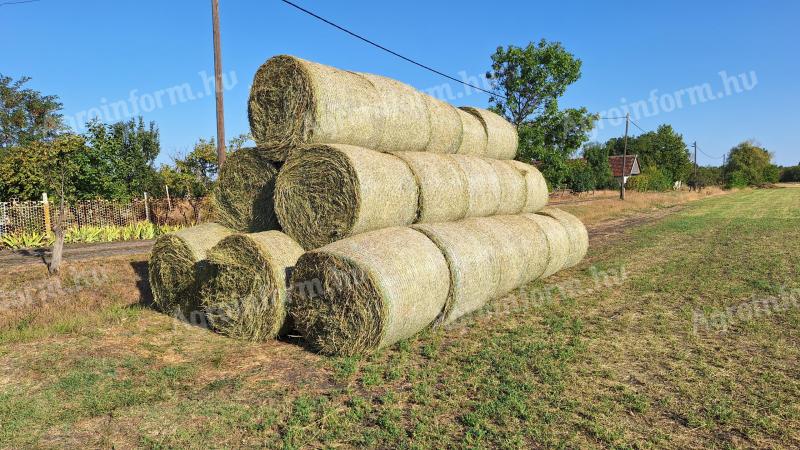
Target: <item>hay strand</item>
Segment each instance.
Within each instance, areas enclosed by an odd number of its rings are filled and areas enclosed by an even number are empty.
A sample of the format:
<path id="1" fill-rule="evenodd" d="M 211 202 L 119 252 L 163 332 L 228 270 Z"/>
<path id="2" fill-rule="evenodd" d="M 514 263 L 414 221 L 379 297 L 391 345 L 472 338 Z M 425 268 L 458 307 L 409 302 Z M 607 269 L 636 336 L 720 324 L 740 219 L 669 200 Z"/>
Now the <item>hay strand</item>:
<path id="1" fill-rule="evenodd" d="M 170 314 L 179 312 L 186 316 L 199 309 L 198 274 L 204 270 L 204 262 L 207 252 L 222 239 L 230 235 L 233 231 L 214 223 L 206 223 L 157 237 L 152 249 L 148 266 L 149 281 L 155 306 L 163 312 Z"/>
<path id="2" fill-rule="evenodd" d="M 548 207 L 541 210 L 538 214 L 551 217 L 559 222 L 565 228 L 569 240 L 570 248 L 569 255 L 565 262 L 564 268 L 574 267 L 584 258 L 588 251 L 589 243 L 588 231 L 582 222 L 578 218 L 571 214 L 556 208 Z"/>
<path id="3" fill-rule="evenodd" d="M 254 341 L 262 341 L 276 337 L 288 329 L 287 312 L 287 272 L 303 253 L 303 249 L 287 235 L 277 231 L 267 231 L 253 234 L 235 234 L 222 240 L 208 252 L 207 269 L 203 278 L 201 292 L 202 305 L 211 328 L 233 338 Z"/>
<path id="4" fill-rule="evenodd" d="M 275 180 L 278 170 L 277 165 L 268 159 L 266 152 L 258 148 L 244 148 L 231 153 L 220 171 L 211 196 L 215 220 L 222 225 L 239 232 L 255 232 L 278 229 L 279 225 L 274 210 L 273 200 Z"/>
<path id="5" fill-rule="evenodd" d="M 513 159 L 516 155 L 518 144 L 518 136 L 517 129 L 505 119 L 493 112 L 484 109 L 471 107 L 462 107 L 461 109 L 468 112 L 476 117 L 485 129 L 486 139 L 486 150 L 482 154 L 488 157 L 496 159 Z"/>
<path id="6" fill-rule="evenodd" d="M 334 241 L 363 232 L 395 225 L 407 225 L 413 223 L 417 215 L 418 203 L 418 188 L 413 174 L 405 162 L 398 157 L 358 147 L 345 145 L 316 145 L 294 150 L 280 172 L 276 181 L 275 204 L 276 212 L 283 230 L 307 249 L 317 248 Z"/>
<path id="7" fill-rule="evenodd" d="M 429 326 L 441 313 L 448 296 L 450 273 L 445 259 L 436 245 L 420 232 L 404 227 L 395 227 L 370 232 L 339 241 L 307 253 L 300 257 L 292 275 L 293 305 L 291 312 L 297 328 L 314 349 L 327 354 L 350 355 L 373 351 L 414 335 Z"/>

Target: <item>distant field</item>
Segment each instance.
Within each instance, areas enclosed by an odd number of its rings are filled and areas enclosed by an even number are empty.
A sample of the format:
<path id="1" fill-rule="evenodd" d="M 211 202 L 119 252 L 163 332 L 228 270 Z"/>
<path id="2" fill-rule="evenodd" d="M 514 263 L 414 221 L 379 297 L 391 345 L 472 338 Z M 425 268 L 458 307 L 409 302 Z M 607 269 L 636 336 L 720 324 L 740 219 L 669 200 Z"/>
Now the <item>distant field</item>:
<path id="1" fill-rule="evenodd" d="M 433 331 L 368 358 L 330 358 L 310 354 L 294 341 L 245 344 L 181 324 L 140 304 L 140 290 L 146 294 L 146 261 L 131 256 L 70 265 L 60 284 L 47 283 L 42 268 L 20 270 L 0 277 L 0 302 L 38 302 L 38 306 L 0 312 L 0 445 L 4 447 L 259 447 L 503 448 L 580 447 L 659 448 L 800 447 L 800 296 L 791 298 L 792 290 L 800 289 L 800 193 L 795 189 L 747 190 L 698 200 L 657 222 L 629 229 L 624 235 L 596 242 L 581 266 L 529 286 L 446 329 Z M 674 194 L 662 203 L 633 202 L 624 207 L 606 200 L 567 207 L 594 224 L 686 202 Z"/>

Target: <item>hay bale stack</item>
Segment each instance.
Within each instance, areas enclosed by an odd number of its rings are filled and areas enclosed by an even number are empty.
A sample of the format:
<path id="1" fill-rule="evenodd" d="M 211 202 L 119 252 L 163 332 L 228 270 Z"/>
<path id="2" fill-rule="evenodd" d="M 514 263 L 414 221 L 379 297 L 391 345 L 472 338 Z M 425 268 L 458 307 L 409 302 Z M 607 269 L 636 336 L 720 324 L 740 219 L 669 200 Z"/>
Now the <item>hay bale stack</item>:
<path id="1" fill-rule="evenodd" d="M 297 149 L 291 154 L 278 175 L 275 191 L 275 207 L 282 229 L 307 249 L 317 248 L 334 241 L 363 232 L 390 226 L 412 224 L 417 215 L 418 201 L 418 188 L 413 174 L 404 161 L 395 156 L 348 145 L 316 145 Z"/>
<path id="2" fill-rule="evenodd" d="M 287 312 L 287 272 L 303 253 L 303 249 L 287 235 L 277 231 L 266 231 L 261 233 L 231 235 L 222 240 L 208 252 L 207 267 L 203 277 L 201 292 L 202 305 L 209 323 L 213 329 L 233 338 L 255 341 L 263 341 L 277 336 L 288 329 Z"/>
<path id="3" fill-rule="evenodd" d="M 494 159 L 514 159 L 518 148 L 518 136 L 517 129 L 505 119 L 493 112 L 484 109 L 471 107 L 463 107 L 460 109 L 469 113 L 478 119 L 485 131 L 486 139 L 486 150 L 481 154 Z"/>
<path id="4" fill-rule="evenodd" d="M 327 354 L 351 355 L 372 351 L 412 336 L 429 326 L 440 314 L 447 300 L 450 275 L 447 263 L 437 246 L 421 233 L 406 227 L 394 227 L 366 233 L 333 243 L 305 254 L 299 258 L 292 275 L 293 305 L 291 312 L 297 328 L 314 349 Z"/>
<path id="5" fill-rule="evenodd" d="M 551 217 L 533 213 L 524 213 L 521 216 L 536 223 L 543 233 L 547 241 L 548 251 L 549 256 L 547 262 L 542 278 L 548 277 L 565 268 L 570 255 L 571 248 L 568 234 L 566 228 L 559 222 Z"/>
<path id="6" fill-rule="evenodd" d="M 524 211 L 528 194 L 527 181 L 523 173 L 508 161 L 504 161 L 491 159 L 489 161 L 496 173 L 500 184 L 500 198 L 496 214 L 501 215 L 512 214 L 516 214 Z"/>
<path id="7" fill-rule="evenodd" d="M 216 222 L 235 231 L 244 232 L 255 232 L 278 229 L 279 225 L 274 210 L 273 198 L 275 181 L 278 171 L 277 164 L 267 159 L 267 152 L 258 148 L 244 148 L 231 153 L 220 171 L 218 179 L 212 192 L 212 204 Z"/>
<path id="8" fill-rule="evenodd" d="M 148 264 L 149 280 L 155 306 L 161 311 L 171 314 L 180 312 L 186 315 L 199 309 L 199 273 L 203 271 L 207 252 L 222 239 L 230 235 L 233 231 L 214 223 L 206 223 L 161 236 L 154 243 Z"/>
<path id="9" fill-rule="evenodd" d="M 441 322 L 447 324 L 482 307 L 491 299 L 500 297 L 542 275 L 548 262 L 549 252 L 546 239 L 540 228 L 533 222 L 521 216 L 498 216 L 494 217 L 466 219 L 458 222 L 413 225 L 414 229 L 422 232 L 438 246 L 447 260 L 451 278 L 451 285 Z"/>
<path id="10" fill-rule="evenodd" d="M 525 204 L 521 211 L 530 212 L 535 212 L 545 207 L 549 199 L 549 192 L 545 178 L 537 168 L 531 165 L 516 160 L 512 160 L 507 162 L 517 169 L 525 177 L 527 191 Z"/>
<path id="11" fill-rule="evenodd" d="M 576 266 L 585 256 L 588 252 L 589 242 L 588 232 L 585 226 L 578 218 L 571 214 L 556 208 L 548 207 L 540 210 L 538 214 L 550 217 L 556 220 L 565 228 L 569 241 L 569 255 L 563 268 L 568 268 Z"/>
<path id="12" fill-rule="evenodd" d="M 444 222 L 456 220 L 466 217 L 469 204 L 469 191 L 465 174 L 458 163 L 451 156 L 424 152 L 399 152 L 393 154 L 403 160 L 409 167 L 414 175 L 419 188 L 419 197 L 418 214 L 415 222 Z"/>
<path id="13" fill-rule="evenodd" d="M 502 195 L 502 191 L 501 182 L 490 161 L 486 159 L 462 155 L 452 155 L 452 157 L 463 171 L 467 182 L 468 202 L 467 217 L 476 217 L 487 216 L 495 214 L 499 208 Z"/>
<path id="14" fill-rule="evenodd" d="M 459 153 L 512 160 L 517 150 L 516 129 L 502 118 L 488 111 L 476 109 L 461 110 L 417 91 L 405 84 L 381 76 L 345 71 L 293 57 L 284 55 L 271 58 L 259 68 L 254 78 L 248 102 L 248 113 L 252 134 L 259 147 L 263 147 L 269 158 L 275 160 L 286 160 L 289 149 L 307 144 L 346 144 L 360 146 L 382 151 L 427 151 L 437 153 Z"/>

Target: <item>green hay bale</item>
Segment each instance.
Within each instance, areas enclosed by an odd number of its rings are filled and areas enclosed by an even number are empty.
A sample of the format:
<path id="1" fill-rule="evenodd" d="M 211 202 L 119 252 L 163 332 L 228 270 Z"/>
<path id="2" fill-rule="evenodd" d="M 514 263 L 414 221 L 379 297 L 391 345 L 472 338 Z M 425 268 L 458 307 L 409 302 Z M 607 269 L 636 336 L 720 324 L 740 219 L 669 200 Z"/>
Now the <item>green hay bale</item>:
<path id="1" fill-rule="evenodd" d="M 290 56 L 281 55 L 271 58 L 259 68 L 255 75 L 248 100 L 248 115 L 252 134 L 259 147 L 263 147 L 271 160 L 280 161 L 285 160 L 291 148 L 308 143 L 345 143 L 364 146 L 373 146 L 378 143 L 382 134 L 384 118 L 379 95 L 370 81 L 358 74 L 311 62 Z"/>
<path id="2" fill-rule="evenodd" d="M 495 160 L 489 160 L 497 175 L 500 183 L 500 199 L 497 211 L 495 213 L 499 215 L 512 214 L 516 214 L 522 212 L 525 208 L 528 191 L 527 184 L 525 176 L 513 165 L 509 161 Z"/>
<path id="3" fill-rule="evenodd" d="M 463 133 L 460 114 L 458 109 L 442 101 L 427 95 L 422 96 L 426 102 L 429 118 L 429 125 L 431 133 L 429 141 L 425 149 L 429 152 L 450 154 L 455 153 L 459 150 L 462 140 Z"/>
<path id="4" fill-rule="evenodd" d="M 484 126 L 481 122 L 478 117 L 462 109 L 457 109 L 459 117 L 461 123 L 462 133 L 461 141 L 458 149 L 456 153 L 463 155 L 482 156 L 487 156 L 487 139 L 486 130 Z"/>
<path id="5" fill-rule="evenodd" d="M 359 74 L 371 82 L 377 92 L 380 99 L 380 108 L 383 113 L 386 126 L 381 126 L 382 134 L 378 142 L 371 147 L 375 150 L 382 151 L 416 151 L 425 150 L 431 137 L 431 125 L 428 115 L 428 109 L 423 94 L 409 86 L 398 81 L 377 75 L 361 73 Z"/>
<path id="6" fill-rule="evenodd" d="M 258 148 L 248 148 L 235 151 L 226 159 L 212 193 L 212 204 L 217 222 L 231 229 L 241 232 L 255 232 L 278 229 L 279 225 L 274 210 L 273 200 L 275 179 L 278 172 L 277 164 L 268 159 L 266 152 Z"/>
<path id="7" fill-rule="evenodd" d="M 547 241 L 548 251 L 548 260 L 542 278 L 548 277 L 565 268 L 570 255 L 571 247 L 570 240 L 566 228 L 559 222 L 551 217 L 533 213 L 525 213 L 520 215 L 536 223 L 542 231 Z"/>
<path id="8" fill-rule="evenodd" d="M 337 240 L 363 232 L 391 226 L 412 224 L 416 217 L 418 206 L 418 188 L 413 173 L 399 157 L 358 147 L 345 145 L 317 145 L 294 150 L 280 172 L 276 182 L 275 202 L 276 212 L 283 230 L 295 239 L 306 249 L 316 248 Z"/>
<path id="9" fill-rule="evenodd" d="M 526 184 L 527 191 L 525 203 L 521 211 L 528 212 L 536 212 L 543 208 L 549 200 L 549 192 L 545 179 L 539 170 L 534 166 L 515 160 L 511 160 L 507 162 L 517 169 L 524 176 Z"/>
<path id="10" fill-rule="evenodd" d="M 582 222 L 578 218 L 571 214 L 556 208 L 548 207 L 541 210 L 539 214 L 551 217 L 559 222 L 566 230 L 570 245 L 569 255 L 565 263 L 564 268 L 574 267 L 584 258 L 588 251 L 589 243 L 588 231 Z"/>
<path id="11" fill-rule="evenodd" d="M 478 118 L 485 130 L 486 138 L 486 150 L 483 154 L 488 157 L 498 159 L 513 159 L 516 155 L 518 144 L 518 135 L 516 127 L 502 117 L 490 111 L 481 108 L 463 107 L 461 109 L 468 112 Z"/>
<path id="12" fill-rule="evenodd" d="M 469 204 L 469 193 L 465 174 L 457 162 L 451 156 L 424 152 L 399 152 L 393 154 L 406 162 L 414 175 L 419 188 L 419 210 L 415 222 L 425 223 L 454 221 L 465 217 Z"/>
<path id="13" fill-rule="evenodd" d="M 519 216 L 495 216 L 486 218 L 471 218 L 456 222 L 414 225 L 413 228 L 424 233 L 438 246 L 447 260 L 451 278 L 451 286 L 441 322 L 447 324 L 482 307 L 491 300 L 502 296 L 542 275 L 546 267 L 549 251 L 544 233 L 534 222 Z"/>
<path id="14" fill-rule="evenodd" d="M 487 216 L 495 214 L 499 207 L 502 194 L 501 182 L 490 161 L 487 159 L 464 155 L 450 155 L 461 168 L 465 175 L 467 181 L 468 197 L 468 202 L 467 217 L 476 217 Z"/>
<path id="15" fill-rule="evenodd" d="M 157 239 L 152 248 L 148 266 L 149 278 L 154 304 L 161 311 L 171 314 L 180 312 L 186 315 L 199 309 L 199 283 L 198 274 L 203 271 L 207 252 L 222 239 L 230 235 L 233 231 L 214 223 L 206 223 L 161 236 Z"/>
<path id="16" fill-rule="evenodd" d="M 253 234 L 235 234 L 222 240 L 208 252 L 207 269 L 203 278 L 201 292 L 202 305 L 211 328 L 232 338 L 255 341 L 262 341 L 273 338 L 288 330 L 287 313 L 287 272 L 303 253 L 303 249 L 287 235 L 277 231 L 267 231 Z"/>
<path id="17" fill-rule="evenodd" d="M 406 227 L 394 227 L 366 233 L 333 243 L 305 254 L 299 259 L 292 275 L 293 301 L 291 312 L 297 327 L 311 347 L 325 354 L 352 355 L 373 351 L 414 335 L 426 328 L 440 315 L 448 296 L 450 275 L 446 260 L 437 247 L 423 234 Z"/>

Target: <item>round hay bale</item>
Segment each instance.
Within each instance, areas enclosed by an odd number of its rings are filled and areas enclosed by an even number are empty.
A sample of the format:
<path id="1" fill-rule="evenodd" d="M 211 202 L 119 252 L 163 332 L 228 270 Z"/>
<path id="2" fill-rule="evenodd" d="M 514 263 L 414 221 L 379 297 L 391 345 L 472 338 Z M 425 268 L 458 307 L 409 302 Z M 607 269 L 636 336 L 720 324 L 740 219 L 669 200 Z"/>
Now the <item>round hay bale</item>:
<path id="1" fill-rule="evenodd" d="M 425 151 L 431 136 L 431 124 L 429 119 L 427 105 L 422 93 L 403 83 L 386 77 L 365 73 L 359 74 L 370 81 L 377 91 L 380 102 L 380 107 L 385 117 L 385 122 L 379 142 L 375 143 L 371 148 L 380 151 Z"/>
<path id="2" fill-rule="evenodd" d="M 501 183 L 497 174 L 489 160 L 487 159 L 464 155 L 450 155 L 461 168 L 467 181 L 467 187 L 469 196 L 467 213 L 467 217 L 475 217 L 494 215 L 499 208 L 502 195 Z"/>
<path id="3" fill-rule="evenodd" d="M 414 335 L 429 326 L 441 313 L 448 296 L 450 275 L 446 261 L 439 248 L 422 233 L 406 227 L 394 227 L 366 233 L 333 243 L 305 254 L 299 258 L 292 275 L 293 292 L 291 313 L 297 328 L 312 348 L 326 354 L 351 355 L 373 351 Z"/>
<path id="4" fill-rule="evenodd" d="M 275 190 L 275 207 L 282 229 L 307 249 L 317 248 L 334 241 L 363 232 L 391 226 L 412 224 L 416 217 L 418 205 L 418 188 L 413 174 L 407 164 L 396 156 L 349 145 L 316 145 L 297 149 L 291 154 L 279 173 Z"/>
<path id="5" fill-rule="evenodd" d="M 498 177 L 501 189 L 499 205 L 495 214 L 501 215 L 508 214 L 516 214 L 522 212 L 526 204 L 528 190 L 525 176 L 513 165 L 506 161 L 491 159 L 490 162 Z"/>
<path id="6" fill-rule="evenodd" d="M 222 167 L 212 192 L 211 200 L 215 219 L 221 225 L 240 232 L 254 232 L 278 229 L 279 225 L 274 210 L 273 198 L 275 181 L 278 171 L 277 165 L 268 159 L 266 152 L 258 148 L 244 148 L 231 153 Z"/>
<path id="7" fill-rule="evenodd" d="M 288 236 L 278 231 L 267 231 L 259 233 L 231 235 L 222 240 L 208 252 L 207 267 L 202 280 L 201 297 L 202 305 L 211 328 L 232 338 L 254 341 L 262 341 L 273 338 L 288 330 L 287 311 L 287 272 L 303 253 L 303 249 Z"/>
<path id="8" fill-rule="evenodd" d="M 444 222 L 457 220 L 465 217 L 469 204 L 469 192 L 465 175 L 458 163 L 448 155 L 436 154 L 425 152 L 399 152 L 393 154 L 405 161 L 414 175 L 419 187 L 419 200 L 418 215 L 415 222 Z"/>
<path id="9" fill-rule="evenodd" d="M 451 105 L 428 95 L 424 95 L 429 117 L 430 138 L 426 147 L 427 152 L 452 154 L 458 151 L 462 141 L 462 125 L 459 110 Z"/>
<path id="10" fill-rule="evenodd" d="M 484 109 L 471 107 L 462 107 L 461 109 L 466 111 L 478 118 L 480 122 L 485 129 L 485 133 L 487 137 L 486 150 L 483 154 L 488 157 L 499 159 L 511 159 L 515 158 L 518 146 L 518 135 L 516 127 L 502 117 L 493 112 Z"/>
<path id="11" fill-rule="evenodd" d="M 519 216 L 495 216 L 482 218 L 471 218 L 456 222 L 414 225 L 413 228 L 426 234 L 440 249 L 447 260 L 451 276 L 451 287 L 441 321 L 445 324 L 450 323 L 467 314 L 479 309 L 492 299 L 500 297 L 542 275 L 547 265 L 549 249 L 543 232 L 534 222 Z"/>
<path id="12" fill-rule="evenodd" d="M 483 156 L 487 156 L 487 139 L 486 130 L 479 118 L 472 114 L 461 109 L 456 109 L 461 123 L 462 135 L 459 147 L 456 153 L 464 155 Z"/>
<path id="13" fill-rule="evenodd" d="M 285 160 L 291 148 L 308 143 L 340 143 L 374 147 L 379 143 L 386 125 L 380 96 L 371 82 L 359 74 L 285 55 L 269 58 L 256 72 L 248 99 L 248 116 L 252 135 L 259 147 L 263 147 L 269 158 L 278 161 Z"/>
<path id="14" fill-rule="evenodd" d="M 187 315 L 199 309 L 199 284 L 198 274 L 204 270 L 204 262 L 207 252 L 222 239 L 230 235 L 233 231 L 214 223 L 206 223 L 163 235 L 157 238 L 152 248 L 148 265 L 149 282 L 153 296 L 153 303 L 160 311 L 171 314 L 178 312 Z"/>
<path id="15" fill-rule="evenodd" d="M 535 212 L 543 208 L 549 200 L 549 192 L 545 178 L 537 168 L 531 165 L 515 160 L 506 161 L 518 170 L 525 177 L 527 193 L 525 203 L 521 211 L 528 212 Z"/>
<path id="16" fill-rule="evenodd" d="M 525 213 L 520 216 L 530 220 L 536 223 L 542 231 L 547 241 L 548 251 L 548 257 L 546 267 L 542 277 L 543 278 L 547 277 L 565 268 L 569 257 L 571 248 L 569 237 L 565 228 L 561 223 L 551 217 L 533 213 Z"/>
<path id="17" fill-rule="evenodd" d="M 566 230 L 570 243 L 570 249 L 569 256 L 566 261 L 564 268 L 568 268 L 576 266 L 587 254 L 589 245 L 589 239 L 588 232 L 585 226 L 578 218 L 571 214 L 557 208 L 547 207 L 538 212 L 539 214 L 551 217 L 558 221 Z"/>

